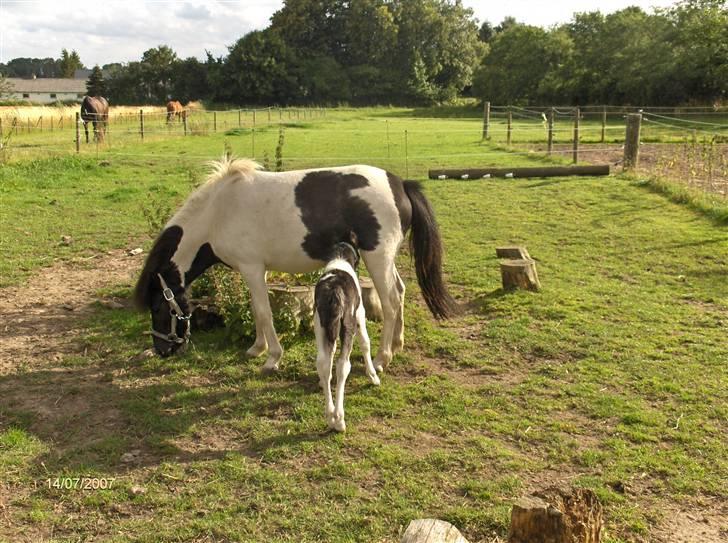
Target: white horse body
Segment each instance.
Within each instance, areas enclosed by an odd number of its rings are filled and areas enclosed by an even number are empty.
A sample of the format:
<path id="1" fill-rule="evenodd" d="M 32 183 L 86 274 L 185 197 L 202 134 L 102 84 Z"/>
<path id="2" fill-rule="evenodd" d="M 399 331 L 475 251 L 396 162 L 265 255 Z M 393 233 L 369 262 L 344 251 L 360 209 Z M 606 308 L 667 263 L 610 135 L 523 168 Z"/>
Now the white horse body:
<path id="1" fill-rule="evenodd" d="M 152 309 L 153 330 L 166 333 L 170 323 L 160 285 L 163 277 L 183 312 L 188 312 L 184 289 L 209 266 L 221 262 L 239 271 L 248 285 L 256 324 L 256 341 L 247 352 L 252 357 L 269 350 L 263 370 L 276 370 L 283 351 L 275 333 L 265 280 L 266 270 L 294 273 L 309 272 L 322 266 L 331 247 L 350 230 L 358 236 L 360 251 L 382 303 L 384 324 L 375 366 L 379 369 L 386 367 L 395 351 L 403 346 L 403 320 L 404 284 L 395 267 L 395 257 L 407 231 L 412 225 L 413 247 L 418 278 L 425 299 L 436 317 L 447 316 L 453 306 L 441 278 L 441 243 L 431 208 L 416 182 L 404 181 L 379 168 L 362 165 L 292 171 L 276 173 L 260 171 L 253 161 L 225 159 L 215 163 L 215 170 L 206 183 L 194 193 L 168 223 L 150 252 L 137 285 L 135 296 L 139 305 Z M 164 333 L 157 333 L 154 339 L 157 350 L 164 355 L 171 354 L 179 346 L 165 345 Z"/>

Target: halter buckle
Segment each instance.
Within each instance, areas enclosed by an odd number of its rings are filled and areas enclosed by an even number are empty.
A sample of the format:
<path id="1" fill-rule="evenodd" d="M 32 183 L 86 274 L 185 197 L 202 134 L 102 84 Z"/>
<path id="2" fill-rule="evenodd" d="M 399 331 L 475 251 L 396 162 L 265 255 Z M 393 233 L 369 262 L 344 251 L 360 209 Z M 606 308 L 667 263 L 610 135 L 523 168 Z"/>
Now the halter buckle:
<path id="1" fill-rule="evenodd" d="M 174 294 L 171 288 L 167 287 L 163 289 L 162 293 L 164 298 L 167 302 L 171 302 L 174 298 Z"/>

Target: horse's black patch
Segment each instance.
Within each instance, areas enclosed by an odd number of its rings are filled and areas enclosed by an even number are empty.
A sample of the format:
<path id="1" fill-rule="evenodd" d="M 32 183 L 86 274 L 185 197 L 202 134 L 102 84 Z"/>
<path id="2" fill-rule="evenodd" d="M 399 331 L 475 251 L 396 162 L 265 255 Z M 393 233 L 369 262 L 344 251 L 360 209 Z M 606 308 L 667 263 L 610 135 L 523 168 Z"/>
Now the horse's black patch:
<path id="1" fill-rule="evenodd" d="M 343 346 L 346 336 L 351 337 L 356 332 L 357 322 L 355 312 L 360 303 L 360 298 L 355 281 L 349 273 L 338 269 L 334 269 L 324 273 L 316 286 L 314 296 L 315 310 L 318 315 L 320 325 L 325 331 L 326 338 L 330 345 L 334 343 L 338 334 Z"/>
<path id="2" fill-rule="evenodd" d="M 211 243 L 204 243 L 199 249 L 193 261 L 189 270 L 185 274 L 185 284 L 188 285 L 198 277 L 206 270 L 213 265 L 219 263 L 223 263 L 221 259 L 215 254 L 210 244 Z"/>
<path id="3" fill-rule="evenodd" d="M 346 174 L 330 171 L 318 171 L 306 174 L 302 180 L 295 188 L 295 201 L 301 212 L 302 221 L 309 231 L 301 245 L 307 255 L 315 260 L 326 261 L 333 246 L 339 241 L 347 241 L 350 231 L 354 231 L 358 239 L 358 245 L 361 250 L 370 251 L 378 246 L 380 225 L 368 203 L 361 198 L 351 195 L 352 190 L 368 186 L 369 182 L 364 176 L 357 174 Z"/>
<path id="4" fill-rule="evenodd" d="M 163 274 L 171 289 L 177 291 L 180 286 L 179 273 L 167 273 L 172 269 L 177 270 L 176 266 L 171 260 L 178 247 L 183 235 L 183 229 L 179 226 L 175 225 L 164 230 L 159 236 L 155 242 L 146 260 L 135 289 L 134 298 L 138 307 L 143 308 L 150 308 L 154 290 L 161 292 L 161 287 L 156 277 L 157 273 Z"/>
<path id="5" fill-rule="evenodd" d="M 387 176 L 391 190 L 393 194 L 397 210 L 399 215 L 403 234 L 407 232 L 411 225 L 412 217 L 412 205 L 404 190 L 402 179 L 395 175 L 387 171 Z"/>

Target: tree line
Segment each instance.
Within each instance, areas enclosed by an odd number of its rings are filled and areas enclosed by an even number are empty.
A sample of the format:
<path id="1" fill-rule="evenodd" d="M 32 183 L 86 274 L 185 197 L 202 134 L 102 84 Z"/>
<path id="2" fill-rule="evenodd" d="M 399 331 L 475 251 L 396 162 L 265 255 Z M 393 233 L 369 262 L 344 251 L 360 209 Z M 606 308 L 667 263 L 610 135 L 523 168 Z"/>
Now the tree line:
<path id="1" fill-rule="evenodd" d="M 724 0 L 685 0 L 668 9 L 656 9 L 648 13 L 634 6 L 606 15 L 597 11 L 575 14 L 570 22 L 546 29 L 507 18 L 498 25 L 477 22 L 472 11 L 455 0 L 286 0 L 264 30 L 250 32 L 229 46 L 227 55 L 181 58 L 166 44 L 145 51 L 139 61 L 103 65 L 110 102 L 118 104 L 162 103 L 171 98 L 185 102 L 197 100 L 240 105 L 429 104 L 449 102 L 460 96 L 471 96 L 501 104 L 631 104 L 670 105 L 690 103 L 715 103 L 725 100 L 728 89 L 728 13 Z M 37 65 L 47 73 L 53 68 L 46 58 Z M 55 69 L 65 57 L 66 74 L 70 55 L 65 50 Z"/>

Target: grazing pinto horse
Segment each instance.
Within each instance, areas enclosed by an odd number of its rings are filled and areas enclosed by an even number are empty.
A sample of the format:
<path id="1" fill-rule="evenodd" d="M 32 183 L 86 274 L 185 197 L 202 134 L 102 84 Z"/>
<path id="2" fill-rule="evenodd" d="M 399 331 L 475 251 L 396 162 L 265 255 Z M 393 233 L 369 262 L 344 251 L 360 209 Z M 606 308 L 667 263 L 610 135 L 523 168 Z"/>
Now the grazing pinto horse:
<path id="1" fill-rule="evenodd" d="M 93 122 L 94 140 L 103 142 L 104 138 L 106 125 L 108 121 L 109 105 L 106 99 L 102 97 L 96 97 L 84 96 L 81 106 L 81 117 L 84 127 L 86 139 L 86 143 L 89 143 L 88 122 Z"/>
<path id="2" fill-rule="evenodd" d="M 379 385 L 380 381 L 372 362 L 370 354 L 370 343 L 366 327 L 365 311 L 356 270 L 359 260 L 359 254 L 356 248 L 356 236 L 352 235 L 350 240 L 353 244 L 345 242 L 337 243 L 333 248 L 331 256 L 315 289 L 314 328 L 317 346 L 317 369 L 325 400 L 325 415 L 328 427 L 337 431 L 344 432 L 346 428 L 344 417 L 344 392 L 345 384 L 351 368 L 350 358 L 355 336 L 359 339 L 360 346 L 364 359 L 367 376 L 374 385 Z M 336 364 L 336 398 L 334 403 L 331 392 L 331 384 L 333 360 L 336 349 L 337 338 L 340 338 L 340 354 Z"/>
<path id="3" fill-rule="evenodd" d="M 166 106 L 167 112 L 167 123 L 171 123 L 175 115 L 179 121 L 180 119 L 186 115 L 185 110 L 181 103 L 178 101 L 169 101 Z"/>
<path id="4" fill-rule="evenodd" d="M 214 172 L 169 221 L 151 249 L 135 289 L 137 305 L 151 310 L 154 346 L 159 354 L 166 357 L 188 342 L 190 310 L 184 290 L 211 265 L 223 263 L 239 271 L 248 284 L 256 326 L 256 340 L 246 354 L 256 357 L 269 350 L 263 371 L 276 371 L 283 351 L 274 329 L 266 282 L 266 270 L 300 273 L 313 271 L 325 263 L 333 246 L 353 231 L 357 237 L 361 254 L 381 300 L 383 312 L 383 327 L 375 367 L 382 370 L 403 345 L 403 306 L 405 286 L 395 267 L 395 256 L 409 229 L 418 281 L 426 303 L 435 317 L 444 318 L 454 313 L 455 304 L 444 286 L 441 269 L 442 245 L 433 212 L 418 183 L 401 179 L 379 168 L 361 165 L 282 172 L 259 171 L 259 165 L 249 160 L 222 159 L 214 164 Z"/>

